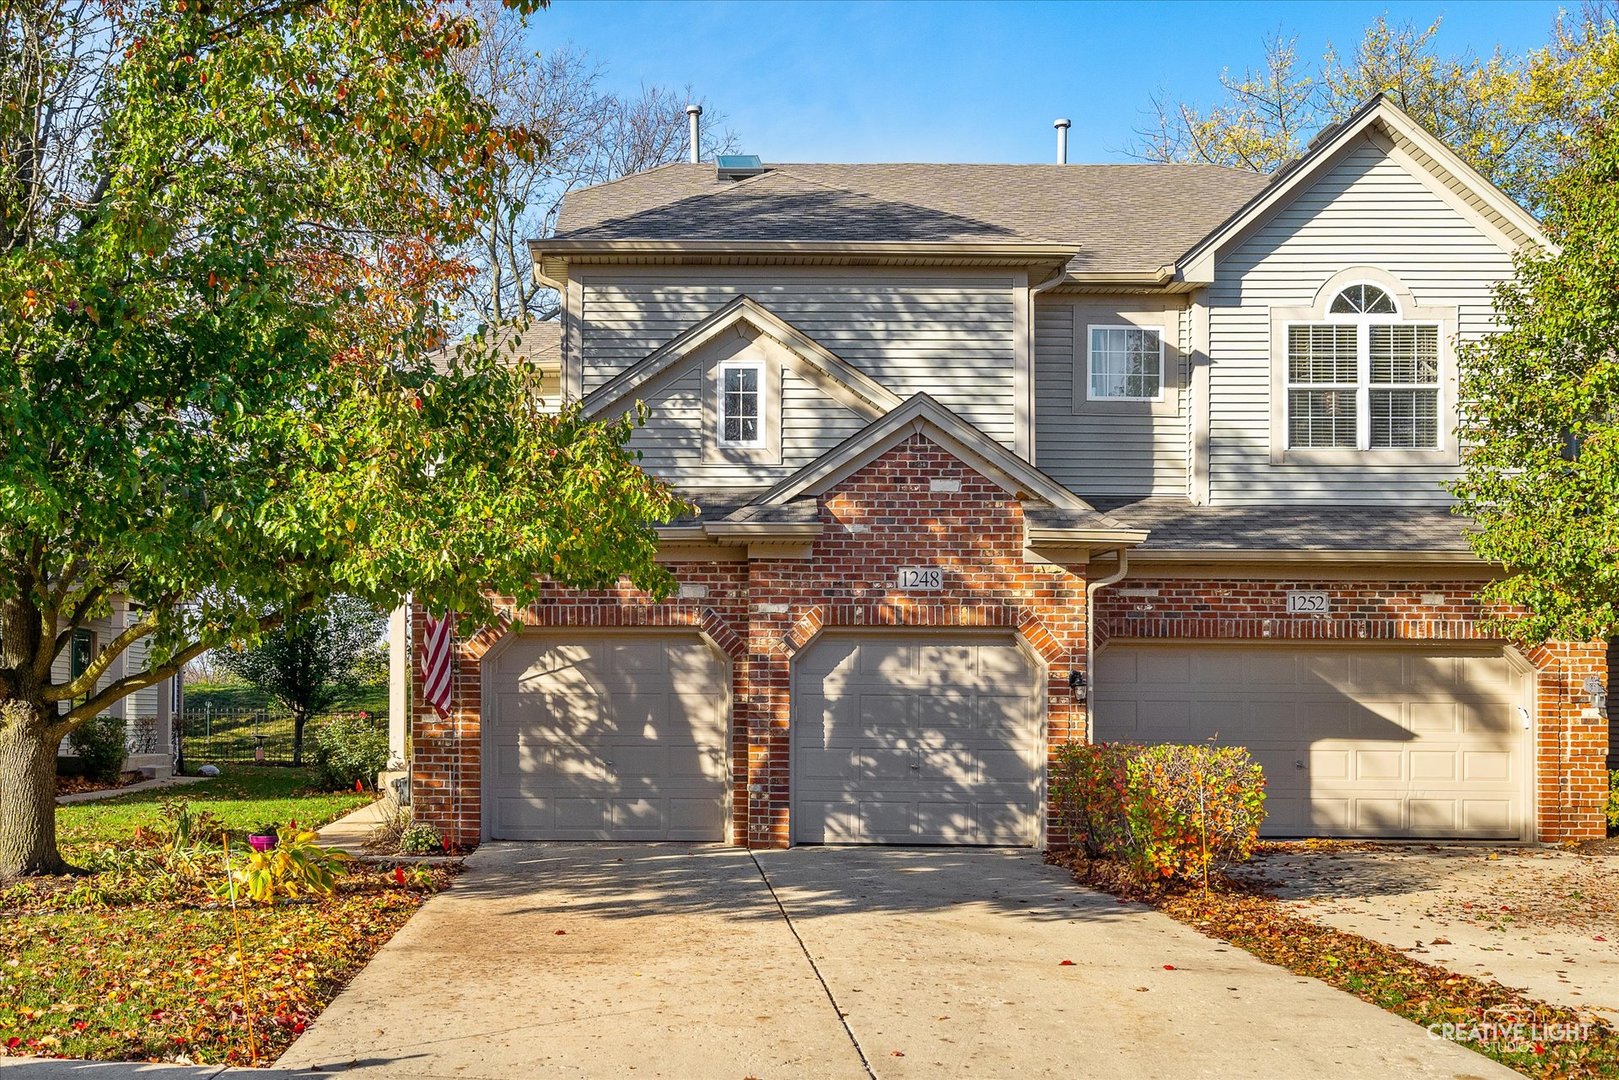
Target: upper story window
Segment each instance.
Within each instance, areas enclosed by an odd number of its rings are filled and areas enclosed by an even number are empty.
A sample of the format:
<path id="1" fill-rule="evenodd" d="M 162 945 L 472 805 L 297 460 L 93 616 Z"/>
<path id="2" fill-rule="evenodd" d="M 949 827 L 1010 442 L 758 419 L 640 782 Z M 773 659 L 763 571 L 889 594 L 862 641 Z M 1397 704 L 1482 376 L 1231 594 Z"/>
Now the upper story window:
<path id="1" fill-rule="evenodd" d="M 764 445 L 763 398 L 762 388 L 764 371 L 762 362 L 750 361 L 721 364 L 718 373 L 719 386 L 718 401 L 718 440 L 721 446 L 744 447 L 760 447 Z"/>
<path id="2" fill-rule="evenodd" d="M 1157 401 L 1163 397 L 1164 369 L 1164 347 L 1161 330 L 1128 326 L 1090 326 L 1088 356 L 1088 397 L 1092 400 Z"/>
<path id="3" fill-rule="evenodd" d="M 1350 284 L 1328 304 L 1326 322 L 1291 322 L 1286 329 L 1286 428 L 1288 449 L 1429 450 L 1440 448 L 1440 328 L 1435 322 L 1404 321 L 1392 296 L 1376 284 Z"/>

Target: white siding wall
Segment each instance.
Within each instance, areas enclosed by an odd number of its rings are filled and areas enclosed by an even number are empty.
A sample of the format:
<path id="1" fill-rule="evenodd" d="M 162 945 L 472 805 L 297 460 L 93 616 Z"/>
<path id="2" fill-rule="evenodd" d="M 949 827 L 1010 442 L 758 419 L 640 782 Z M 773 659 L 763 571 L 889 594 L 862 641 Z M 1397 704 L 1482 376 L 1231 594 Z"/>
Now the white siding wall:
<path id="1" fill-rule="evenodd" d="M 1460 337 L 1477 338 L 1492 325 L 1492 285 L 1512 274 L 1511 256 L 1486 233 L 1368 141 L 1352 149 L 1314 184 L 1219 261 L 1215 283 L 1208 289 L 1210 346 L 1210 502 L 1216 503 L 1267 502 L 1406 503 L 1447 504 L 1450 500 L 1439 484 L 1457 473 L 1455 467 L 1272 465 L 1270 459 L 1270 308 L 1308 306 L 1319 287 L 1337 272 L 1356 266 L 1376 266 L 1400 279 L 1420 306 L 1457 308 Z"/>
<path id="2" fill-rule="evenodd" d="M 1133 312 L 1167 303 L 1149 296 L 1056 295 L 1036 297 L 1034 341 L 1036 384 L 1036 456 L 1040 468 L 1084 497 L 1106 495 L 1185 495 L 1187 488 L 1187 324 L 1182 311 L 1165 316 L 1166 363 L 1173 386 L 1165 389 L 1171 408 L 1158 410 L 1144 403 L 1076 403 L 1075 380 L 1083 377 L 1080 367 L 1086 326 L 1099 322 L 1150 325 L 1138 319 L 1126 320 L 1106 316 L 1107 309 Z"/>
<path id="3" fill-rule="evenodd" d="M 579 325 L 583 394 L 590 392 L 739 295 L 747 295 L 904 399 L 923 390 L 997 440 L 1014 447 L 1014 375 L 1016 324 L 1013 276 L 1005 272 L 783 268 L 579 268 L 575 273 L 582 302 Z"/>
<path id="4" fill-rule="evenodd" d="M 867 425 L 870 421 L 830 397 L 785 364 L 781 373 L 781 454 L 779 463 L 747 463 L 706 460 L 715 442 L 714 432 L 704 430 L 702 403 L 704 380 L 714 378 L 712 365 L 693 363 L 642 396 L 650 411 L 649 421 L 632 436 L 629 446 L 643 454 L 642 465 L 648 472 L 686 488 L 720 488 L 740 483 L 755 487 L 772 484 L 812 461 Z"/>

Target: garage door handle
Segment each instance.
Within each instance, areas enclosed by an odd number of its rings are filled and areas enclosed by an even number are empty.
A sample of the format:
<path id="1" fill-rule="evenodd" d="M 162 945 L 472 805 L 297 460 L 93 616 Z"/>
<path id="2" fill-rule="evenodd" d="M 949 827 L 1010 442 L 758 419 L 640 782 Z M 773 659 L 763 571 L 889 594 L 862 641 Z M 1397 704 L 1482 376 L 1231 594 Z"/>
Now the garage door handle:
<path id="1" fill-rule="evenodd" d="M 910 769 L 917 771 L 921 768 L 919 763 L 913 763 L 909 765 Z"/>
<path id="2" fill-rule="evenodd" d="M 1296 760 L 1295 763 L 1296 768 L 1301 769 L 1306 769 L 1305 763 L 1301 760 Z"/>

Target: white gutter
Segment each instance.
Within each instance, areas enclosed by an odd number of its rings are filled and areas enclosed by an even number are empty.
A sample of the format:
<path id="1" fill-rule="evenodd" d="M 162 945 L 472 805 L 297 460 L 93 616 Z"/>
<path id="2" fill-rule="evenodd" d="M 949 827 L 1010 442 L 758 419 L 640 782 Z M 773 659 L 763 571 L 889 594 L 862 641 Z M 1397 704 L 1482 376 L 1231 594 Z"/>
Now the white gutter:
<path id="1" fill-rule="evenodd" d="M 1101 578 L 1088 581 L 1086 587 L 1086 653 L 1085 674 L 1088 684 L 1086 703 L 1086 744 L 1094 742 L 1094 722 L 1095 698 L 1097 689 L 1094 664 L 1095 650 L 1095 598 L 1098 591 L 1121 580 L 1128 571 L 1128 548 L 1121 547 L 1117 549 L 1118 566 L 1114 571 Z"/>

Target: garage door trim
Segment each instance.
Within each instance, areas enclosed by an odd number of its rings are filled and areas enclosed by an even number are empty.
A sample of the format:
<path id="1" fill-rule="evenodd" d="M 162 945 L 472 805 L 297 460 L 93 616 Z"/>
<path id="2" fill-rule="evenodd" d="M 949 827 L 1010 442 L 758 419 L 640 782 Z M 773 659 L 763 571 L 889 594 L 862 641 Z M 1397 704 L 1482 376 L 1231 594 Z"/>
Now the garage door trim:
<path id="1" fill-rule="evenodd" d="M 1034 757 L 1035 796 L 1028 827 L 1026 846 L 1040 847 L 1045 837 L 1044 823 L 1048 820 L 1048 779 L 1050 724 L 1046 698 L 1051 666 L 1022 633 L 1011 627 L 913 627 L 877 626 L 829 626 L 821 628 L 795 651 L 789 666 L 789 729 L 787 742 L 789 757 L 789 807 L 788 846 L 798 846 L 799 802 L 801 793 L 799 756 L 796 752 L 797 741 L 796 722 L 801 660 L 828 638 L 855 637 L 878 634 L 922 640 L 946 636 L 954 640 L 978 638 L 985 642 L 1012 643 L 1033 666 L 1036 684 L 1031 693 L 1036 706 L 1034 746 L 1030 749 Z"/>
<path id="2" fill-rule="evenodd" d="M 1525 699 L 1516 704 L 1528 712 L 1528 724 L 1518 726 L 1518 749 L 1524 763 L 1519 794 L 1523 809 L 1520 815 L 1518 842 L 1534 842 L 1539 826 L 1539 737 L 1540 733 L 1538 669 L 1509 641 L 1426 639 L 1361 641 L 1357 640 L 1292 638 L 1245 640 L 1198 638 L 1142 638 L 1116 637 L 1098 649 L 1098 669 L 1102 652 L 1117 647 L 1162 650 L 1177 648 L 1219 648 L 1233 651 L 1246 650 L 1272 651 L 1309 649 L 1359 651 L 1443 651 L 1448 653 L 1503 657 L 1524 679 Z M 1097 688 L 1093 687 L 1092 703 L 1098 698 Z M 1465 842 L 1465 838 L 1449 838 L 1453 842 Z"/>
<path id="3" fill-rule="evenodd" d="M 551 627 L 539 628 L 527 627 L 521 632 L 508 632 L 480 658 L 479 763 L 479 833 L 481 842 L 490 842 L 495 790 L 493 754 L 495 740 L 485 737 L 495 726 L 498 696 L 494 691 L 494 674 L 501 656 L 517 643 L 576 642 L 591 640 L 633 637 L 644 638 L 683 638 L 695 643 L 699 642 L 717 657 L 725 674 L 719 711 L 725 732 L 723 740 L 724 781 L 720 829 L 721 842 L 728 844 L 738 842 L 734 825 L 735 735 L 732 688 L 734 676 L 732 657 L 706 632 L 696 627 L 593 627 L 585 628 Z M 457 790 L 460 785 L 452 784 L 451 791 Z"/>

